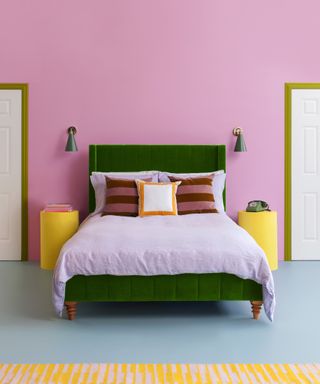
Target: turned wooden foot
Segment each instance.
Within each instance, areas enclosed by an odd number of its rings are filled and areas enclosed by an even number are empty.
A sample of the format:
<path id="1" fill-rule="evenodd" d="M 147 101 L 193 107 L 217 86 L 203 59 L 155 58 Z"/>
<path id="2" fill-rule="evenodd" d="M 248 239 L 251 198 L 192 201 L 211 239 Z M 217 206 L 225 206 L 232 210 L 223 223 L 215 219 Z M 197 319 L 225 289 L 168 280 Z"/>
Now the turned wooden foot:
<path id="1" fill-rule="evenodd" d="M 258 320 L 260 315 L 261 308 L 263 303 L 262 301 L 251 301 L 251 305 L 252 309 L 253 319 Z"/>
<path id="2" fill-rule="evenodd" d="M 76 307 L 77 303 L 75 302 L 65 302 L 65 304 L 67 311 L 68 316 L 68 320 L 74 320 L 76 316 Z"/>

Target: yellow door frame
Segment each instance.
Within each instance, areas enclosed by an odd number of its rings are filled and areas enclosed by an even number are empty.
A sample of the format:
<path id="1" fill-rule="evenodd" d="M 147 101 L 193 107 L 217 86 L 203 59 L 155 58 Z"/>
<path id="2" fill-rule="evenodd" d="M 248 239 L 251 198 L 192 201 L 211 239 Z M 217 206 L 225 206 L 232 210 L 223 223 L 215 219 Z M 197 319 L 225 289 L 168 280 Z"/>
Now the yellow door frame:
<path id="1" fill-rule="evenodd" d="M 0 83 L 0 90 L 21 90 L 21 131 L 22 139 L 21 152 L 22 156 L 21 159 L 21 195 L 21 260 L 26 261 L 28 258 L 28 84 L 22 83 Z"/>
<path id="2" fill-rule="evenodd" d="M 292 166 L 291 162 L 292 156 L 292 111 L 291 106 L 292 100 L 291 96 L 294 89 L 320 89 L 320 83 L 285 83 L 285 215 L 284 219 L 285 231 L 285 244 L 284 248 L 285 250 L 284 259 L 288 261 L 292 260 L 292 251 L 291 247 L 292 241 L 292 216 L 291 207 L 292 195 L 291 182 Z"/>

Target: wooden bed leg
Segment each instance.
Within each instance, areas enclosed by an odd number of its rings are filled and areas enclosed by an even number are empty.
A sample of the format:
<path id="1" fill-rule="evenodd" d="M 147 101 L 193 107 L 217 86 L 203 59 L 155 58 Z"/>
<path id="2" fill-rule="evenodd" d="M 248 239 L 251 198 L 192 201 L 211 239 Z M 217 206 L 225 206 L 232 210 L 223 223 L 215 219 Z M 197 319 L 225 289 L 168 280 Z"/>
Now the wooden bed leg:
<path id="1" fill-rule="evenodd" d="M 263 303 L 262 301 L 251 301 L 251 305 L 252 309 L 253 319 L 258 320 L 260 315 L 261 308 Z"/>
<path id="2" fill-rule="evenodd" d="M 76 316 L 76 307 L 77 303 L 75 302 L 70 302 L 66 301 L 65 304 L 67 311 L 68 316 L 68 320 L 74 320 Z"/>

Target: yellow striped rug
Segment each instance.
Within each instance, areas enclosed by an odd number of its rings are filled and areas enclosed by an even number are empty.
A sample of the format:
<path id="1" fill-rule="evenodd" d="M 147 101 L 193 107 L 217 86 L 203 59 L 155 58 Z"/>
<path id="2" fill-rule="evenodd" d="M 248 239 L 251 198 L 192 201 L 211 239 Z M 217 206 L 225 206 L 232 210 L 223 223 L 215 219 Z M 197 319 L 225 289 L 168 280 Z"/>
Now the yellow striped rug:
<path id="1" fill-rule="evenodd" d="M 18 383 L 33 384 L 39 383 L 44 384 L 84 383 L 131 384 L 177 384 L 184 383 L 191 384 L 230 383 L 320 383 L 320 364 L 203 364 L 0 364 L 0 384 Z"/>

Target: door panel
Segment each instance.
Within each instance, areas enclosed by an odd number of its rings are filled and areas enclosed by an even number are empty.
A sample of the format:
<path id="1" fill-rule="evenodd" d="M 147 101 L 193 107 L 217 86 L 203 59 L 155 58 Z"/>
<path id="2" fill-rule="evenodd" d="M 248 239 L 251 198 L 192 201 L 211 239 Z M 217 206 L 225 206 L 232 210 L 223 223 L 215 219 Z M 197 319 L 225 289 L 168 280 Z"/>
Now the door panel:
<path id="1" fill-rule="evenodd" d="M 292 260 L 320 260 L 319 219 L 320 176 L 319 171 L 319 140 L 320 118 L 320 89 L 292 89 L 292 103 L 291 107 L 292 113 L 292 156 L 291 160 L 292 164 L 292 197 L 291 201 L 292 223 Z"/>
<path id="2" fill-rule="evenodd" d="M 22 94 L 21 90 L 6 90 L 0 89 L 0 260 L 21 260 L 21 160 L 22 142 L 22 121 L 21 114 Z"/>

